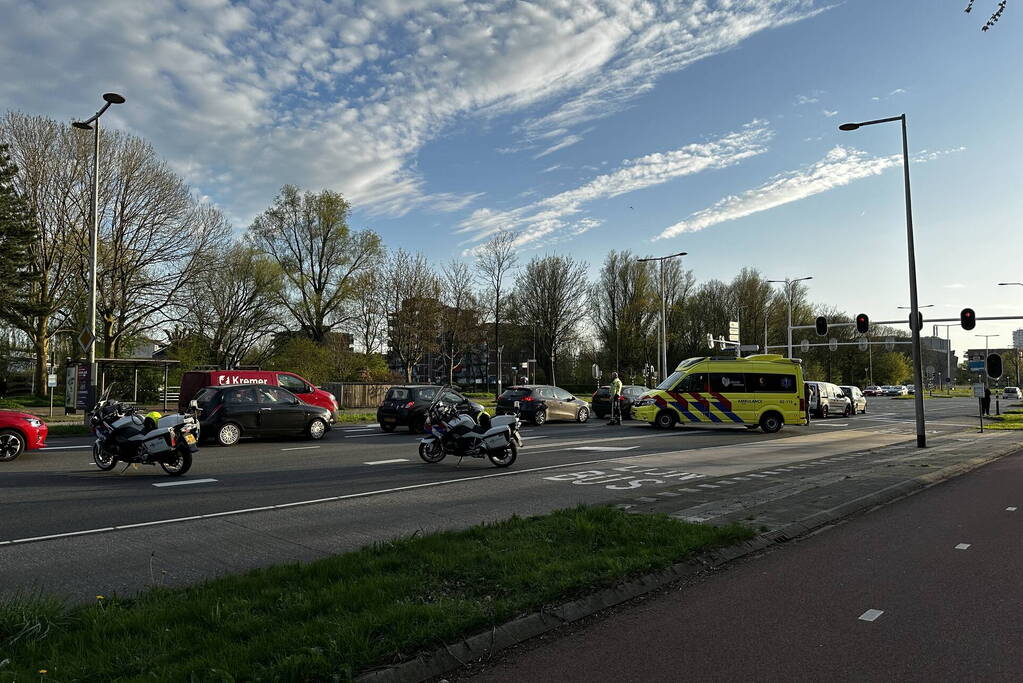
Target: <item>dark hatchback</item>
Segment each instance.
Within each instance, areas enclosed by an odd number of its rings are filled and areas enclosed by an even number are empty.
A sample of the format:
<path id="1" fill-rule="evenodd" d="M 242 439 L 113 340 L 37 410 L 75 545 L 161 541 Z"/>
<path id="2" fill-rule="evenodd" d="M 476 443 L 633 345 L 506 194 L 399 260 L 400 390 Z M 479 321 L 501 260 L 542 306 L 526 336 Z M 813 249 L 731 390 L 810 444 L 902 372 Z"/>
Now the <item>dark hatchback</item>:
<path id="1" fill-rule="evenodd" d="M 637 385 L 624 385 L 622 389 L 622 394 L 620 398 L 621 415 L 623 419 L 631 419 L 631 411 L 634 402 L 651 389 Z M 611 395 L 609 386 L 601 386 L 593 394 L 591 400 L 591 406 L 594 413 L 600 419 L 610 416 L 611 408 Z"/>
<path id="2" fill-rule="evenodd" d="M 561 419 L 585 422 L 589 419 L 590 409 L 588 403 L 575 397 L 568 391 L 551 385 L 522 385 L 510 387 L 500 395 L 497 401 L 497 414 L 519 414 L 524 419 L 529 419 L 536 425 L 540 425 L 549 420 Z"/>
<path id="3" fill-rule="evenodd" d="M 330 410 L 302 402 L 293 394 L 283 388 L 261 384 L 207 387 L 202 389 L 193 397 L 199 407 L 200 433 L 202 439 L 214 439 L 223 446 L 235 445 L 242 437 L 273 437 L 304 436 L 316 440 L 320 439 L 330 430 L 333 418 Z"/>
<path id="4" fill-rule="evenodd" d="M 423 433 L 426 420 L 426 411 L 439 392 L 443 392 L 439 400 L 455 407 L 458 412 L 470 415 L 479 422 L 479 414 L 486 412 L 483 406 L 467 398 L 454 389 L 431 385 L 403 385 L 390 387 L 382 404 L 378 407 L 376 415 L 380 428 L 387 433 L 399 426 L 407 426 L 410 432 Z"/>

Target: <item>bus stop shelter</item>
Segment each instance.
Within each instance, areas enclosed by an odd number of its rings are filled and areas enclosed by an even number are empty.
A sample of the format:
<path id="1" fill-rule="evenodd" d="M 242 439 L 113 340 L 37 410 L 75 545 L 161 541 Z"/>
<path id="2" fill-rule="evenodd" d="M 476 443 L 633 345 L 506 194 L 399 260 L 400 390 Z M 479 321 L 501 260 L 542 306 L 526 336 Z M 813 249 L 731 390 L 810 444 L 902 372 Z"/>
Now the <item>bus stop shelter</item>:
<path id="1" fill-rule="evenodd" d="M 98 394 L 106 390 L 108 375 L 120 369 L 124 369 L 131 373 L 131 399 L 133 403 L 138 403 L 139 387 L 139 370 L 150 369 L 162 369 L 163 380 L 160 398 L 164 411 L 168 410 L 169 394 L 168 380 L 170 367 L 181 364 L 179 360 L 157 359 L 124 359 L 96 358 L 99 373 Z M 89 377 L 89 367 L 86 361 L 73 362 L 68 361 L 66 371 L 65 414 L 73 414 L 78 410 L 90 410 L 91 406 L 85 406 Z"/>

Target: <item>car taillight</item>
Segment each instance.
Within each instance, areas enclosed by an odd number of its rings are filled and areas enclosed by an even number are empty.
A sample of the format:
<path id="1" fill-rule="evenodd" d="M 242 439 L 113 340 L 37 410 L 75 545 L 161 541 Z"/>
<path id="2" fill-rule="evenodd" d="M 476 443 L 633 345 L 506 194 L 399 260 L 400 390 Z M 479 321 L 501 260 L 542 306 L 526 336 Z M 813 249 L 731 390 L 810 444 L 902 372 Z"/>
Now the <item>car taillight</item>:
<path id="1" fill-rule="evenodd" d="M 533 396 L 529 395 L 526 396 L 519 400 L 521 400 L 527 402 L 531 402 L 535 400 Z"/>
<path id="2" fill-rule="evenodd" d="M 414 401 L 409 401 L 405 406 L 405 408 L 412 408 L 414 405 Z"/>
<path id="3" fill-rule="evenodd" d="M 804 398 L 800 398 L 799 401 L 799 409 L 801 412 L 806 410 L 806 403 Z"/>

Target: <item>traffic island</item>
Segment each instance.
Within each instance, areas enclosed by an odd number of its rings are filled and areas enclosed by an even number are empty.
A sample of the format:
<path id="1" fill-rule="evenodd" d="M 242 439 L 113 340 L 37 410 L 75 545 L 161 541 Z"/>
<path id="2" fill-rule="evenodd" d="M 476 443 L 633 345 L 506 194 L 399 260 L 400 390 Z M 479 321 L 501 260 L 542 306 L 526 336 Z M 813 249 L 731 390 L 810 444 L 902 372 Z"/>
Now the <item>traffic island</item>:
<path id="1" fill-rule="evenodd" d="M 582 506 L 541 516 L 511 520 L 375 544 L 364 549 L 312 562 L 260 569 L 182 589 L 152 589 L 130 600 L 98 595 L 92 605 L 72 607 L 41 595 L 2 599 L 0 609 L 0 680 L 119 680 L 149 678 L 171 680 L 346 680 L 373 667 L 414 660 L 418 654 L 481 632 L 514 631 L 509 644 L 533 634 L 529 629 L 514 630 L 513 620 L 652 572 L 665 570 L 686 559 L 752 538 L 753 532 L 737 523 L 719 527 L 678 521 L 663 515 L 630 515 L 614 508 Z M 590 613 L 604 603 L 585 596 L 576 611 Z"/>

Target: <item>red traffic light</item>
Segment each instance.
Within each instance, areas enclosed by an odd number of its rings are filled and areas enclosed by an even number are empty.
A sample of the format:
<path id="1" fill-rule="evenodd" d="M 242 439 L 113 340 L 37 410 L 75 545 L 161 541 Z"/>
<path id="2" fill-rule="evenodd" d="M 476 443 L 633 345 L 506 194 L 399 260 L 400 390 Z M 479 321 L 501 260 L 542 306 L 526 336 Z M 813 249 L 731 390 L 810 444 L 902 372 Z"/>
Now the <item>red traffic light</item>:
<path id="1" fill-rule="evenodd" d="M 961 327 L 965 330 L 971 330 L 975 328 L 976 322 L 976 314 L 972 308 L 963 308 L 960 314 Z"/>
<path id="2" fill-rule="evenodd" d="M 856 316 L 856 327 L 857 331 L 861 334 L 867 334 L 869 327 L 869 317 L 865 314 L 861 313 Z"/>

